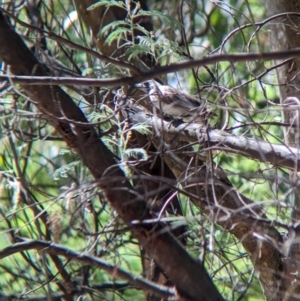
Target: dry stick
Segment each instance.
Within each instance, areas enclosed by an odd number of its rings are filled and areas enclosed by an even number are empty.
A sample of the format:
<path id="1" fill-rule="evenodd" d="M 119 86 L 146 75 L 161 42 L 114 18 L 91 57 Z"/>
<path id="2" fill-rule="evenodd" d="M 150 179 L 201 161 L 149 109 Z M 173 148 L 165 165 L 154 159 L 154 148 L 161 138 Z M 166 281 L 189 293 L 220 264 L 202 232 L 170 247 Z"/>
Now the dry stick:
<path id="1" fill-rule="evenodd" d="M 149 127 L 154 126 L 159 130 L 180 140 L 188 142 L 201 143 L 205 146 L 209 141 L 211 149 L 220 150 L 232 153 L 238 153 L 253 159 L 256 159 L 262 162 L 269 162 L 276 166 L 280 166 L 294 169 L 297 166 L 300 171 L 300 153 L 298 149 L 289 147 L 284 145 L 277 145 L 251 138 L 241 137 L 213 128 L 208 128 L 203 125 L 195 123 L 189 124 L 184 123 L 176 127 L 171 123 L 164 121 L 159 117 L 150 115 L 144 111 L 135 107 L 132 113 L 131 111 L 130 117 L 133 123 L 139 123 Z"/>
<path id="2" fill-rule="evenodd" d="M 18 23 L 23 26 L 29 29 L 36 31 L 45 37 L 56 41 L 66 45 L 73 49 L 75 49 L 91 55 L 97 58 L 102 61 L 108 62 L 114 65 L 131 70 L 134 74 L 139 74 L 140 70 L 133 65 L 129 63 L 122 61 L 103 55 L 98 52 L 75 43 L 56 34 L 52 32 L 49 32 L 40 28 L 22 21 L 12 14 L 0 7 L 0 12 L 2 12 L 7 15 L 13 19 Z"/>
<path id="3" fill-rule="evenodd" d="M 150 71 L 142 72 L 137 76 L 130 76 L 119 78 L 100 79 L 84 78 L 63 77 L 41 76 L 16 76 L 12 75 L 8 76 L 0 76 L 0 80 L 6 80 L 10 79 L 16 83 L 34 85 L 76 85 L 100 87 L 105 86 L 118 86 L 126 84 L 133 84 L 138 83 L 158 77 L 165 74 L 172 73 L 186 69 L 222 62 L 231 62 L 231 63 L 262 60 L 287 59 L 295 57 L 300 57 L 300 48 L 295 49 L 275 52 L 249 53 L 224 54 L 214 55 L 200 59 L 187 61 L 171 65 L 155 68 Z"/>
<path id="4" fill-rule="evenodd" d="M 58 256 L 59 255 L 71 260 L 89 265 L 106 271 L 115 277 L 120 277 L 127 280 L 132 284 L 144 290 L 148 291 L 152 293 L 163 298 L 174 297 L 175 293 L 174 289 L 169 288 L 161 285 L 158 285 L 149 281 L 131 274 L 115 265 L 110 264 L 96 257 L 81 253 L 76 252 L 68 248 L 53 243 L 40 240 L 27 240 L 26 238 L 25 242 L 16 243 L 4 249 L 0 250 L 0 260 L 6 257 L 17 253 L 26 251 L 31 250 L 37 250 L 42 251 L 45 253 Z"/>
<path id="5" fill-rule="evenodd" d="M 66 92 L 57 86 L 38 86 L 21 85 L 23 90 L 37 107 L 42 111 L 49 123 L 57 130 L 67 143 L 80 157 L 105 193 L 108 201 L 127 225 L 132 227 L 132 232 L 139 242 L 167 274 L 171 282 L 175 285 L 178 292 L 189 300 L 211 300 L 218 301 L 224 300 L 216 288 L 204 267 L 200 262 L 194 259 L 162 224 L 133 226 L 132 221 L 152 217 L 144 199 L 136 193 L 115 159 L 115 155 L 107 148 L 96 132 L 94 128 L 86 125 L 87 120 L 83 113 Z M 23 74 L 30 75 L 34 73 L 40 76 L 47 75 L 47 72 L 28 48 L 18 34 L 9 26 L 0 11 L 0 59 L 10 66 L 12 74 Z M 100 181 L 105 177 L 109 178 L 110 182 L 106 185 Z M 64 119 L 73 120 L 82 124 L 69 123 Z M 201 278 L 201 285 L 198 283 Z"/>

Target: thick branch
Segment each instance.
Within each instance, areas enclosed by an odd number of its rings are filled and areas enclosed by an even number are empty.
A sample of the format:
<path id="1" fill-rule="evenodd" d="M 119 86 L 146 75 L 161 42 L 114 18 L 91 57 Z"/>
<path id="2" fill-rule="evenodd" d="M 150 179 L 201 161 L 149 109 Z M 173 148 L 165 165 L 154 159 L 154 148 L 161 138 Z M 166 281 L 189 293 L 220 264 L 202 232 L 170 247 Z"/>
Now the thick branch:
<path id="1" fill-rule="evenodd" d="M 284 133 L 285 142 L 290 147 L 294 147 L 299 148 L 299 101 L 300 95 L 299 91 L 300 81 L 299 75 L 300 67 L 300 63 L 299 56 L 295 57 L 287 64 L 282 65 L 276 68 L 281 103 L 291 109 L 283 111 L 283 121 L 291 124 L 291 127 L 286 129 Z M 286 1 L 282 0 L 268 0 L 266 3 L 266 11 L 268 16 L 289 12 L 288 16 L 275 19 L 270 23 L 270 42 L 272 51 L 284 51 L 288 52 L 290 49 L 294 49 L 300 46 L 299 28 L 300 24 L 299 14 L 300 10 L 300 2 L 290 0 Z M 288 260 L 284 261 L 286 268 L 286 277 L 285 279 L 287 288 L 285 296 L 283 300 L 293 301 L 299 299 L 300 287 L 297 275 L 299 275 L 300 271 L 299 260 L 300 262 L 300 242 L 293 244 L 287 257 Z M 293 189 L 293 203 L 291 217 L 291 221 L 298 223 L 300 216 L 300 189 L 297 187 Z M 299 176 L 296 168 L 290 171 L 290 183 L 298 182 Z M 276 58 L 275 65 L 282 63 L 282 59 Z M 292 233 L 288 233 L 288 238 L 292 237 Z M 287 98 L 292 96 L 292 100 Z"/>
<path id="2" fill-rule="evenodd" d="M 45 30 L 36 26 L 28 24 L 28 23 L 22 21 L 12 14 L 0 7 L 0 11 L 9 16 L 19 23 L 21 25 L 37 32 L 43 36 L 61 43 L 70 47 L 70 48 L 78 50 L 91 55 L 101 60 L 102 61 L 108 62 L 120 67 L 127 68 L 133 72 L 134 73 L 139 74 L 140 71 L 134 66 L 131 64 L 112 58 L 99 53 L 99 52 L 93 50 L 85 47 L 79 44 L 77 44 L 56 34 L 52 32 L 45 31 Z"/>
<path id="3" fill-rule="evenodd" d="M 283 274 L 283 265 L 282 261 L 283 253 L 280 249 L 281 248 L 282 238 L 271 222 L 269 222 L 262 208 L 241 194 L 231 185 L 223 171 L 209 162 L 209 158 L 202 158 L 202 155 L 198 160 L 192 160 L 192 156 L 189 155 L 189 145 L 179 140 L 199 143 L 200 139 L 203 144 L 207 143 L 212 133 L 216 133 L 214 143 L 216 146 L 221 141 L 223 144 L 221 132 L 213 129 L 206 129 L 206 127 L 196 124 L 189 125 L 186 123 L 175 127 L 155 116 L 145 114 L 144 110 L 136 107 L 128 109 L 131 122 L 133 123 L 144 124 L 154 129 L 155 134 L 152 140 L 157 146 L 158 149 L 163 149 L 162 156 L 169 167 L 178 178 L 178 180 L 187 195 L 193 202 L 197 206 L 217 223 L 229 232 L 236 236 L 247 251 L 255 269 L 259 273 L 259 277 L 263 288 L 267 295 L 278 301 L 282 299 L 282 295 L 278 292 L 284 292 L 283 282 L 280 281 Z M 237 137 L 224 133 L 230 137 L 240 139 Z M 234 142 L 230 142 L 232 147 Z M 191 163 L 195 161 L 195 166 Z"/>
<path id="4" fill-rule="evenodd" d="M 74 149 L 94 176 L 99 182 L 100 187 L 105 191 L 108 200 L 127 225 L 132 226 L 132 221 L 151 217 L 143 199 L 133 191 L 132 187 L 118 166 L 113 154 L 99 138 L 93 127 L 89 126 L 84 114 L 67 94 L 57 86 L 52 87 L 23 85 L 22 88 L 38 108 L 42 111 L 49 122 L 62 136 L 68 145 Z M 161 224 L 153 226 L 139 225 L 132 227 L 132 231 L 141 244 L 167 274 L 178 290 L 180 294 L 191 300 L 223 300 L 205 270 L 202 264 L 192 258 L 177 241 Z M 48 76 L 47 72 L 39 63 L 20 38 L 7 23 L 0 13 L 0 59 L 10 65 L 11 72 L 16 75 L 29 75 Z"/>
<path id="5" fill-rule="evenodd" d="M 17 82 L 27 83 L 33 85 L 73 85 L 76 83 L 83 86 L 86 85 L 99 87 L 108 85 L 113 86 L 118 86 L 121 84 L 131 84 L 138 83 L 158 77 L 167 74 L 176 72 L 187 69 L 192 68 L 213 64 L 220 62 L 229 62 L 234 63 L 260 60 L 267 61 L 275 59 L 283 59 L 296 58 L 300 57 L 300 48 L 275 52 L 255 53 L 247 53 L 225 54 L 213 55 L 201 59 L 186 61 L 170 65 L 154 68 L 149 71 L 141 72 L 136 76 L 130 76 L 119 78 L 103 79 L 79 78 L 65 77 L 57 78 L 49 76 L 50 77 L 11 77 Z M 6 77 L 0 77 L 3 79 Z M 139 72 L 135 70 L 136 73 Z"/>
<path id="6" fill-rule="evenodd" d="M 106 271 L 112 275 L 118 277 L 128 280 L 133 285 L 146 291 L 149 291 L 163 298 L 165 298 L 176 295 L 175 294 L 174 290 L 151 282 L 144 279 L 131 274 L 124 270 L 97 258 L 92 256 L 76 252 L 68 248 L 49 242 L 38 240 L 26 240 L 25 242 L 17 243 L 8 247 L 4 249 L 0 250 L 0 259 L 7 257 L 16 253 L 31 250 L 41 250 L 45 253 L 55 255 L 59 255 L 71 260 L 92 266 Z"/>
<path id="7" fill-rule="evenodd" d="M 130 116 L 132 122 L 138 124 L 143 123 L 150 127 L 154 126 L 158 130 L 164 132 L 164 137 L 168 136 L 168 140 L 176 139 L 187 142 L 203 144 L 203 149 L 209 145 L 211 149 L 220 150 L 232 153 L 238 153 L 247 157 L 258 160 L 262 162 L 267 162 L 271 163 L 275 166 L 280 166 L 294 169 L 297 167 L 300 171 L 300 153 L 297 149 L 282 145 L 277 145 L 255 139 L 245 137 L 241 137 L 213 128 L 208 128 L 201 124 L 193 123 L 189 124 L 185 123 L 175 126 L 171 123 L 164 121 L 159 117 L 150 115 L 143 110 L 135 107 Z"/>

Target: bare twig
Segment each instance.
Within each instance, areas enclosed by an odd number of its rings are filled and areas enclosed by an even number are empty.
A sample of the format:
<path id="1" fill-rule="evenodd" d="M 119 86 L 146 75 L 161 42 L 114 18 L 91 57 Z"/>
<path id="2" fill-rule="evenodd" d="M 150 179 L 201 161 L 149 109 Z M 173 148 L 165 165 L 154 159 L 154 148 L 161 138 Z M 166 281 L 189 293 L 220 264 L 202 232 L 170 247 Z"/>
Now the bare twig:
<path id="1" fill-rule="evenodd" d="M 142 110 L 134 108 L 134 113 L 131 114 L 131 120 L 135 123 L 143 123 L 151 128 L 154 123 L 156 129 L 163 131 L 165 135 L 169 135 L 170 140 L 175 138 L 187 142 L 201 143 L 204 149 L 208 142 L 210 143 L 210 149 L 226 151 L 226 152 L 237 153 L 262 162 L 269 162 L 276 166 L 281 166 L 294 169 L 295 167 L 300 165 L 300 154 L 298 149 L 289 147 L 285 145 L 277 145 L 255 139 L 245 137 L 241 137 L 213 128 L 208 128 L 202 124 L 194 123 L 189 124 L 184 123 L 176 127 L 169 122 L 163 120 L 156 116 L 152 116 Z"/>
<path id="2" fill-rule="evenodd" d="M 72 250 L 56 244 L 50 242 L 46 242 L 41 240 L 26 240 L 22 238 L 25 242 L 16 243 L 4 249 L 0 250 L 0 260 L 6 257 L 17 253 L 26 251 L 31 250 L 38 250 L 48 254 L 59 255 L 71 260 L 89 265 L 106 271 L 112 275 L 116 277 L 120 277 L 127 280 L 132 284 L 146 291 L 149 291 L 153 293 L 158 296 L 165 298 L 176 295 L 174 289 L 155 284 L 142 278 L 136 276 L 114 265 L 105 262 L 96 257 L 81 253 L 76 252 Z"/>

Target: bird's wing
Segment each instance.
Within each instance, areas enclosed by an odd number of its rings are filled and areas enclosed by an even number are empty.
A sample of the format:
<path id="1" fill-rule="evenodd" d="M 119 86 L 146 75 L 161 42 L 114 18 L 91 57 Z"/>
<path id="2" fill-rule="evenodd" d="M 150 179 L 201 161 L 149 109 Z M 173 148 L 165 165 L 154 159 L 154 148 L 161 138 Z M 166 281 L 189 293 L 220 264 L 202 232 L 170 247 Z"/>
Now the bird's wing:
<path id="1" fill-rule="evenodd" d="M 187 106 L 189 106 L 190 109 L 194 108 L 198 108 L 203 104 L 195 98 L 189 95 L 183 93 L 179 93 L 181 94 L 178 94 L 178 99 L 180 99 L 180 101 L 185 102 Z"/>
<path id="2" fill-rule="evenodd" d="M 201 111 L 201 110 L 204 105 L 204 103 L 194 97 L 187 94 L 183 93 L 172 87 L 165 85 L 161 85 L 154 81 L 149 81 L 148 85 L 150 89 L 149 94 L 152 102 L 158 102 L 160 101 L 165 108 L 176 107 L 182 113 L 190 111 L 196 109 Z"/>

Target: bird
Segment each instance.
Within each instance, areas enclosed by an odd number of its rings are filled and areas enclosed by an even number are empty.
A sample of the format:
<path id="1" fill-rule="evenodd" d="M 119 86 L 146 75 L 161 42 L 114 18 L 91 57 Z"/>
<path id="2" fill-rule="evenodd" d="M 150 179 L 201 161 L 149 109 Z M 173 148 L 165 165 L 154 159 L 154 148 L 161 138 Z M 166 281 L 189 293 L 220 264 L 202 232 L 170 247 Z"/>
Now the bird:
<path id="1" fill-rule="evenodd" d="M 285 129 L 285 139 L 287 144 L 292 147 L 299 148 L 300 146 L 300 101 L 297 97 L 291 96 L 287 97 L 286 98 L 282 103 L 283 104 L 284 122 L 288 123 L 289 127 Z"/>
<path id="2" fill-rule="evenodd" d="M 192 96 L 182 92 L 174 88 L 167 85 L 162 85 L 154 80 L 147 81 L 149 92 L 148 90 L 148 95 L 152 105 L 162 113 L 166 115 L 174 117 L 175 119 L 179 119 L 186 120 L 190 122 L 203 123 L 207 123 L 207 117 L 211 114 L 206 108 L 205 102 L 198 99 Z"/>

